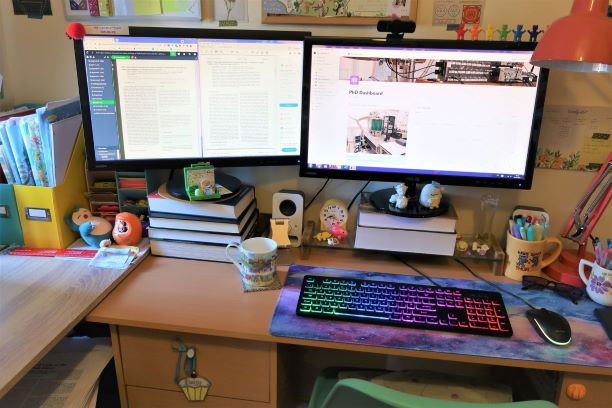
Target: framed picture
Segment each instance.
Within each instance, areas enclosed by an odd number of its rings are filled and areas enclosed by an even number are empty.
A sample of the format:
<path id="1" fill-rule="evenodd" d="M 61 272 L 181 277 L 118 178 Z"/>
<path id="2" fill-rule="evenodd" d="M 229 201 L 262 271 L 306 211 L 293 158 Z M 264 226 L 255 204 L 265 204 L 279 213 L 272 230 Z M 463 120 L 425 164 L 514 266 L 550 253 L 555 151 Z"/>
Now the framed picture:
<path id="1" fill-rule="evenodd" d="M 262 0 L 262 22 L 269 24 L 318 24 L 341 25 L 376 25 L 381 18 L 394 16 L 416 20 L 418 0 Z"/>

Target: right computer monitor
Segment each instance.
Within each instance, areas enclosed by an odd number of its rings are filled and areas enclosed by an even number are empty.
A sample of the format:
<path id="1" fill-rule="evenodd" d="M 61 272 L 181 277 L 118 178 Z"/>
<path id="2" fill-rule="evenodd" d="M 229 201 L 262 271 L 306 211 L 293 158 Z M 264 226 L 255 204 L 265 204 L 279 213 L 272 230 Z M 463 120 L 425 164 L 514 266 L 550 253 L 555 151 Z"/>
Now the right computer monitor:
<path id="1" fill-rule="evenodd" d="M 533 65 L 529 62 L 536 44 L 504 42 L 423 40 L 386 41 L 382 40 L 313 37 L 306 40 L 304 80 L 305 88 L 303 103 L 301 176 L 388 181 L 424 182 L 434 180 L 444 184 L 529 189 L 531 184 L 548 72 Z"/>

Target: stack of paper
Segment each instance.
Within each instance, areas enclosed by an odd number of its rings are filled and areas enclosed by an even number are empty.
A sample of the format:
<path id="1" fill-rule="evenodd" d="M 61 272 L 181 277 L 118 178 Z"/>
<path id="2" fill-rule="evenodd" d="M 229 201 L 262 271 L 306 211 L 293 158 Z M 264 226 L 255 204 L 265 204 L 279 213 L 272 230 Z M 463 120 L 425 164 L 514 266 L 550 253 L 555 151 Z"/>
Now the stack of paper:
<path id="1" fill-rule="evenodd" d="M 109 338 L 98 338 L 76 337 L 64 339 L 37 364 L 31 369 L 29 373 L 0 400 L 0 408 L 29 407 L 76 407 L 92 408 L 96 406 L 99 376 L 113 356 Z"/>
<path id="2" fill-rule="evenodd" d="M 49 103 L 45 106 L 32 111 L 16 110 L 9 114 L 0 117 L 0 166 L 9 184 L 15 184 L 45 186 L 53 187 L 62 183 L 81 122 L 80 104 L 77 98 Z M 26 111 L 30 114 L 23 115 Z"/>

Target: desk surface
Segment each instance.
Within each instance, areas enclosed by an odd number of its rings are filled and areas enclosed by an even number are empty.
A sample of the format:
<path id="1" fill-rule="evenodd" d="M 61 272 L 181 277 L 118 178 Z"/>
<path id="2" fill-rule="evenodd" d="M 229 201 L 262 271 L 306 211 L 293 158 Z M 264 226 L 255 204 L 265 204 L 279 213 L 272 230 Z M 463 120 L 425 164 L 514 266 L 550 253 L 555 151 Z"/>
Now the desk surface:
<path id="1" fill-rule="evenodd" d="M 0 255 L 0 398 L 22 377 L 82 319 L 89 313 L 94 306 L 116 286 L 123 277 L 127 275 L 128 270 L 89 268 L 87 264 L 90 260 L 61 260 L 53 258 L 24 257 Z"/>
<path id="2" fill-rule="evenodd" d="M 269 332 L 269 326 L 280 292 L 272 291 L 242 293 L 238 273 L 233 265 L 155 257 L 149 257 L 87 316 L 90 321 L 135 327 L 300 345 L 378 353 L 382 354 L 497 365 L 545 369 L 595 374 L 612 375 L 612 369 L 598 366 L 583 366 L 507 359 L 482 356 L 478 357 L 442 352 L 368 346 L 272 336 Z M 312 250 L 311 258 L 298 261 L 302 264 L 388 273 L 414 274 L 407 266 L 389 256 L 348 251 L 320 250 Z M 471 275 L 457 264 L 444 257 L 414 257 L 411 263 L 430 276 L 470 279 Z M 281 280 L 285 281 L 287 268 L 280 267 Z M 492 280 L 504 280 L 489 273 L 486 277 Z M 486 271 L 487 267 L 483 265 L 482 271 Z"/>

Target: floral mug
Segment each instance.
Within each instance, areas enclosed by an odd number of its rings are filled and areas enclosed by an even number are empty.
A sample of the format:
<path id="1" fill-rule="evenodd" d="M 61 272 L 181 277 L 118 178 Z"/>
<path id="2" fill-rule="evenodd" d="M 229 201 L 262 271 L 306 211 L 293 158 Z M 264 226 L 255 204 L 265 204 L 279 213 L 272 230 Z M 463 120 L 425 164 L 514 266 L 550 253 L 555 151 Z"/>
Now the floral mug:
<path id="1" fill-rule="evenodd" d="M 596 263 L 581 258 L 579 265 L 579 273 L 582 280 L 586 285 L 587 293 L 592 300 L 600 304 L 607 306 L 612 306 L 612 271 L 603 267 Z M 588 280 L 585 274 L 584 267 L 586 265 L 591 267 L 591 272 L 588 278 Z"/>

